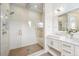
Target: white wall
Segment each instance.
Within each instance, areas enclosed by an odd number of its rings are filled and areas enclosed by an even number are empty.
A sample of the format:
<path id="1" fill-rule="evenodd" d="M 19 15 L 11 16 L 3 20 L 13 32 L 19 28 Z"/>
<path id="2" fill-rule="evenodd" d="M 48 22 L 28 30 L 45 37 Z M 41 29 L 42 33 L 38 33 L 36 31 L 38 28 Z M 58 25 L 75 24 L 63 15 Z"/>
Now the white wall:
<path id="1" fill-rule="evenodd" d="M 45 4 L 45 35 L 50 34 L 52 31 L 52 25 L 53 27 L 52 21 L 53 23 L 52 18 L 53 20 L 52 14 L 53 16 L 52 9 L 52 4 Z"/>
<path id="2" fill-rule="evenodd" d="M 36 37 L 35 27 L 36 25 L 37 20 L 41 19 L 40 18 L 40 14 L 33 11 L 31 11 L 27 9 L 21 7 L 17 7 L 13 6 L 11 8 L 14 12 L 14 14 L 10 16 L 9 25 L 10 32 L 9 30 L 10 36 L 10 49 L 14 49 L 14 48 L 26 46 L 30 44 L 36 43 L 37 42 Z M 22 31 L 22 35 L 20 39 L 19 38 L 18 33 L 20 29 Z M 33 22 L 32 23 L 32 27 L 29 27 L 28 22 L 29 21 Z M 18 44 L 17 45 L 17 43 L 18 43 Z M 18 46 L 19 45 L 21 46 Z"/>
<path id="3" fill-rule="evenodd" d="M 44 10 L 45 8 L 45 13 L 44 11 L 45 15 L 45 49 L 47 49 L 47 48 L 46 44 L 47 46 L 47 41 L 46 40 L 48 35 L 52 33 L 54 29 L 53 30 L 54 26 L 53 28 L 54 24 L 53 25 L 54 21 L 53 16 L 54 16 L 53 11 L 53 5 L 52 7 L 53 4 L 48 3 L 50 4 L 46 3 L 45 6 Z"/>
<path id="4" fill-rule="evenodd" d="M 58 23 L 57 17 L 55 13 L 55 9 L 59 7 L 60 7 L 61 4 L 56 4 L 48 3 L 50 4 L 46 3 L 45 6 L 45 36 L 47 36 L 47 35 L 52 33 L 53 32 L 59 31 L 58 30 L 58 24 L 57 21 Z"/>

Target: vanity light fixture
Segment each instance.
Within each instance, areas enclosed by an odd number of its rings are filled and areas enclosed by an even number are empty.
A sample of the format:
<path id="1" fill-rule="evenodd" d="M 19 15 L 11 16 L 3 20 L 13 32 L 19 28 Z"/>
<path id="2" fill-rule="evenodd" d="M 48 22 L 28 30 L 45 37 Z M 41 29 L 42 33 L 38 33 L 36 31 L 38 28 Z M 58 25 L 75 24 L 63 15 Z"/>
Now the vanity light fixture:
<path id="1" fill-rule="evenodd" d="M 57 8 L 55 11 L 56 14 L 59 14 L 63 12 L 64 11 L 64 7 L 60 6 L 62 7 Z"/>

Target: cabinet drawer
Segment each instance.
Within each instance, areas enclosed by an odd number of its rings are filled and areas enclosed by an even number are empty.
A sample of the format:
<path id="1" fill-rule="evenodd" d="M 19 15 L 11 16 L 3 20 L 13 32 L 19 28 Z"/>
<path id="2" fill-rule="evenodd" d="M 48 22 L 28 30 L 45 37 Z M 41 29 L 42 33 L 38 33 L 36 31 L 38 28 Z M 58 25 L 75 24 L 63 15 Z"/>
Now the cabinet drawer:
<path id="1" fill-rule="evenodd" d="M 74 45 L 69 43 L 63 42 L 62 43 L 62 48 L 68 51 L 74 51 Z"/>
<path id="2" fill-rule="evenodd" d="M 63 48 L 62 55 L 63 56 L 74 56 L 74 55 L 73 51 L 68 51 L 64 49 Z"/>
<path id="3" fill-rule="evenodd" d="M 71 56 L 72 55 L 73 57 L 74 53 L 74 45 L 64 42 L 62 42 L 62 55 L 67 56 Z"/>

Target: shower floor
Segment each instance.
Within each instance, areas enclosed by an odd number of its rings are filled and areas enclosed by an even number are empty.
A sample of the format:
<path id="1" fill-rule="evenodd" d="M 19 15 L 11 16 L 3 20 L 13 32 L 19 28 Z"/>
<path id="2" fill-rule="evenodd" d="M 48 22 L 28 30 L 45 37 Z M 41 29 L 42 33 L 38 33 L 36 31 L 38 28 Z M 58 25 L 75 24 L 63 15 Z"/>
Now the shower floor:
<path id="1" fill-rule="evenodd" d="M 43 49 L 43 47 L 42 47 L 38 44 L 32 44 L 34 45 L 25 46 L 27 47 L 18 48 L 10 50 L 9 55 L 10 56 L 26 56 L 35 52 L 39 51 Z"/>

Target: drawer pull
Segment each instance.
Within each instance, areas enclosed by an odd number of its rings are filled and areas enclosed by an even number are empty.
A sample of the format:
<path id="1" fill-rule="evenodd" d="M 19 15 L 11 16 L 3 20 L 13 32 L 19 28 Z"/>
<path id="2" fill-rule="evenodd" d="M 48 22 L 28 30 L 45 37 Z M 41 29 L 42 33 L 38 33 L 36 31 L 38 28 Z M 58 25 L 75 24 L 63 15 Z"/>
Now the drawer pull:
<path id="1" fill-rule="evenodd" d="M 63 45 L 63 46 L 70 47 L 71 47 L 71 46 L 64 44 Z"/>
<path id="2" fill-rule="evenodd" d="M 67 52 L 67 53 L 71 54 L 72 53 L 68 51 L 63 49 L 63 51 Z"/>

